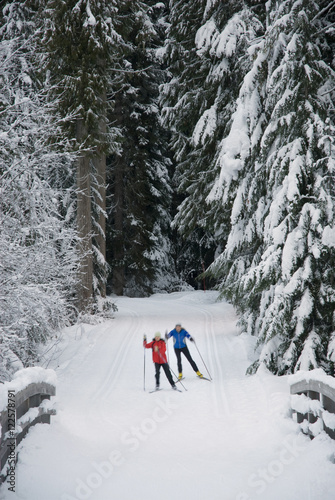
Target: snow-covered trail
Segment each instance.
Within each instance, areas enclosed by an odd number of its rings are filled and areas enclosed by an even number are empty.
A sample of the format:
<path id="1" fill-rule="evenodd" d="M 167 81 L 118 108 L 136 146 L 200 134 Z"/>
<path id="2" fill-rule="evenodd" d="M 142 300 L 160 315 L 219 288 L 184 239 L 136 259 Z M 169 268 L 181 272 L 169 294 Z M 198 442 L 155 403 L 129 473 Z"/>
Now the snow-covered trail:
<path id="1" fill-rule="evenodd" d="M 36 425 L 22 443 L 17 470 L 17 493 L 2 490 L 3 500 L 158 500 L 250 500 L 332 500 L 335 483 L 334 465 L 328 459 L 334 451 L 334 444 L 323 434 L 311 442 L 298 432 L 296 424 L 288 417 L 289 391 L 286 378 L 277 378 L 265 373 L 250 377 L 244 375 L 252 360 L 254 339 L 237 335 L 236 320 L 232 307 L 224 303 L 216 303 L 216 292 L 182 292 L 141 299 L 118 298 L 115 319 L 93 326 L 87 324 L 67 329 L 50 365 L 58 374 L 57 401 L 57 415 L 52 418 L 52 425 Z M 207 373 L 197 350 L 197 346 L 213 379 L 211 383 L 197 378 L 187 361 L 183 360 L 184 384 L 188 391 L 172 392 L 163 372 L 161 378 L 162 391 L 150 395 L 149 390 L 154 387 L 154 369 L 150 351 L 142 348 L 143 333 L 151 338 L 156 331 L 164 332 L 173 328 L 178 320 L 196 338 L 196 345 L 189 343 L 190 352 L 203 373 Z M 177 374 L 176 360 L 170 340 L 168 346 L 171 369 Z M 146 373 L 144 390 L 144 363 Z"/>

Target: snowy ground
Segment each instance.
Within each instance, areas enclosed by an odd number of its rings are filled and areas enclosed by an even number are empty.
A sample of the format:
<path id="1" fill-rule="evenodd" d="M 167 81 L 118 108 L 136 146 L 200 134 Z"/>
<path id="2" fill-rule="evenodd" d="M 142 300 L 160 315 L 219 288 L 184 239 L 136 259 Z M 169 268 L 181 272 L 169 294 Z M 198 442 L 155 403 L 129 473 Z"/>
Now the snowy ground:
<path id="1" fill-rule="evenodd" d="M 3 500 L 284 500 L 334 500 L 335 485 L 334 443 L 324 433 L 311 441 L 297 430 L 297 426 L 289 416 L 289 385 L 286 377 L 278 378 L 266 373 L 246 378 L 245 371 L 253 357 L 253 339 L 237 335 L 236 318 L 230 305 L 215 302 L 216 293 L 199 291 L 157 295 L 143 299 L 118 298 L 116 318 L 94 326 L 84 325 L 67 329 L 48 368 L 54 368 L 58 376 L 57 397 L 57 415 L 52 418 L 52 425 L 35 425 L 20 446 L 15 495 L 3 485 L 0 495 Z M 184 361 L 185 386 L 188 390 L 181 393 L 172 391 L 163 373 L 161 379 L 162 391 L 149 394 L 154 385 L 154 370 L 150 351 L 142 348 L 142 337 L 145 332 L 150 340 L 155 331 L 171 330 L 178 320 L 193 335 L 213 380 L 209 382 L 198 379 L 188 363 Z M 188 348 L 205 376 L 206 370 L 193 343 Z M 170 339 L 168 346 L 171 368 L 177 373 L 175 356 Z M 146 375 L 144 392 L 144 358 Z"/>

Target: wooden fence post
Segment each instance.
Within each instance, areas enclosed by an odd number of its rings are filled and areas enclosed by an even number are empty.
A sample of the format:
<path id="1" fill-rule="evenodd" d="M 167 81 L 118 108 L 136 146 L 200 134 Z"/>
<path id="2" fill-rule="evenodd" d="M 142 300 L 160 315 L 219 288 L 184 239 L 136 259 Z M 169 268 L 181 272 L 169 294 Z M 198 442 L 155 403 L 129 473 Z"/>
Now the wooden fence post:
<path id="1" fill-rule="evenodd" d="M 50 401 L 50 397 L 55 395 L 56 390 L 54 385 L 42 382 L 28 384 L 24 389 L 17 392 L 9 391 L 12 394 L 9 400 L 10 402 L 4 410 L 0 414 L 1 435 L 0 454 L 0 484 L 6 480 L 6 471 L 3 471 L 15 443 L 15 448 L 20 443 L 27 433 L 30 427 L 38 423 L 50 423 L 50 416 L 57 414 Z"/>
<path id="2" fill-rule="evenodd" d="M 302 373 L 301 376 L 297 374 L 292 376 L 292 381 L 290 385 L 290 392 L 293 397 L 291 398 L 292 416 L 296 413 L 297 421 L 303 432 L 307 434 L 312 438 L 323 430 L 333 439 L 335 439 L 335 383 L 334 378 L 320 372 L 320 370 L 315 370 L 315 379 L 312 372 L 308 372 L 308 376 L 304 379 Z M 300 380 L 296 379 L 300 377 Z"/>

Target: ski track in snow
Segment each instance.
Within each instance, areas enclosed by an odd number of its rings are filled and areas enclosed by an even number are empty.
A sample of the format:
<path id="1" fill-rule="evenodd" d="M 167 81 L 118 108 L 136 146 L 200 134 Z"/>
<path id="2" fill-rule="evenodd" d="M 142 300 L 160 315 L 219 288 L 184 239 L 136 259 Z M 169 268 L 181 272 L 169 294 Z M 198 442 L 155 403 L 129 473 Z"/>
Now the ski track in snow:
<path id="1" fill-rule="evenodd" d="M 123 338 L 116 354 L 116 356 L 108 372 L 95 395 L 93 399 L 94 401 L 99 400 L 102 396 L 107 397 L 111 394 L 120 377 L 121 370 L 126 362 L 128 353 L 132 342 L 137 336 L 139 328 L 139 322 L 140 318 L 138 313 L 128 309 L 127 311 L 131 319 L 127 333 L 123 332 Z"/>
<path id="2" fill-rule="evenodd" d="M 240 336 L 236 327 L 236 317 L 230 304 L 216 302 L 217 293 L 197 291 L 155 295 L 146 299 L 115 298 L 118 309 L 114 319 L 95 325 L 79 325 L 66 330 L 47 363 L 58 374 L 57 399 L 57 415 L 53 417 L 51 425 L 36 425 L 18 447 L 20 453 L 17 468 L 17 490 L 15 495 L 1 487 L 2 500 L 142 500 L 332 500 L 335 487 L 334 466 L 328 458 L 335 455 L 335 444 L 324 435 L 311 441 L 300 433 L 296 425 L 288 415 L 289 391 L 286 378 L 263 373 L 250 377 L 244 374 L 253 360 L 254 339 Z M 142 348 L 143 333 L 150 341 L 156 331 L 172 330 L 178 320 L 194 338 L 196 343 L 188 342 L 190 353 L 204 376 L 208 376 L 204 361 L 213 381 L 201 381 L 194 373 L 186 359 L 182 357 L 184 378 L 181 385 L 182 393 L 172 391 L 161 370 L 161 391 L 150 394 L 155 382 L 151 351 Z M 177 374 L 176 359 L 171 339 L 167 344 L 167 354 L 172 371 Z"/>
<path id="3" fill-rule="evenodd" d="M 229 408 L 225 386 L 225 382 L 222 367 L 218 355 L 216 339 L 213 329 L 213 315 L 209 313 L 206 309 L 198 307 L 194 307 L 196 313 L 202 315 L 204 319 L 204 328 L 206 340 L 206 349 L 208 365 L 205 360 L 206 366 L 201 367 L 201 370 L 206 377 L 213 379 L 212 395 L 214 402 L 216 416 L 219 416 L 221 412 L 228 414 L 229 412 Z M 201 356 L 204 358 L 204 352 Z M 198 350 L 201 354 L 201 349 Z M 206 372 L 208 368 L 209 373 Z M 226 344 L 224 348 L 227 348 Z"/>
<path id="4" fill-rule="evenodd" d="M 241 370 L 241 365 L 236 363 L 236 349 L 237 347 L 243 350 L 243 345 L 238 342 L 233 342 L 232 336 L 226 336 L 224 330 L 220 338 L 220 345 L 218 345 L 217 336 L 214 330 L 214 316 L 205 308 L 201 308 L 198 306 L 193 308 L 204 317 L 204 328 L 206 339 L 206 356 L 202 356 L 210 361 L 206 364 L 212 378 L 212 394 L 216 417 L 224 415 L 232 417 L 241 413 L 241 410 L 249 409 L 254 405 L 257 411 L 259 399 L 266 397 L 261 383 L 257 382 L 257 394 L 255 394 L 255 386 L 251 394 L 248 386 L 245 382 L 245 372 Z M 205 376 L 209 377 L 204 365 L 202 369 Z"/>

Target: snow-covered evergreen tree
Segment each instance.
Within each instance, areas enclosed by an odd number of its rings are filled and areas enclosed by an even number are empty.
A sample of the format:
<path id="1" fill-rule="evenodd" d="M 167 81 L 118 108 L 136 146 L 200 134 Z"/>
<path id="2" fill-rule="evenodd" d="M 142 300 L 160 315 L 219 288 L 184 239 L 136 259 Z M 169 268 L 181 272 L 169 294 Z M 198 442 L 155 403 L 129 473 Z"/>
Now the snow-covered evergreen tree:
<path id="1" fill-rule="evenodd" d="M 110 132 L 107 128 L 107 94 L 110 86 L 111 74 L 113 68 L 115 48 L 118 38 L 114 30 L 113 21 L 116 9 L 116 1 L 85 0 L 62 2 L 47 0 L 46 5 L 46 31 L 43 41 L 46 54 L 46 67 L 50 73 L 50 79 L 55 95 L 60 97 L 60 104 L 57 110 L 65 119 L 69 114 L 73 117 L 67 120 L 64 129 L 65 136 L 73 142 L 73 150 L 79 152 L 76 165 L 77 201 L 77 222 L 80 239 L 81 285 L 78 291 L 78 306 L 82 310 L 92 305 L 93 297 L 105 295 L 106 277 L 105 237 L 106 201 L 106 157 L 111 141 Z"/>
<path id="2" fill-rule="evenodd" d="M 116 152 L 109 157 L 109 171 L 111 203 L 109 210 L 110 224 L 108 259 L 112 269 L 111 290 L 117 294 L 146 294 L 159 289 L 168 288 L 175 278 L 174 267 L 170 249 L 169 232 L 171 191 L 169 173 L 170 160 L 167 155 L 165 145 L 165 134 L 161 124 L 158 103 L 158 86 L 163 77 L 157 52 L 161 43 L 159 29 L 162 25 L 159 11 L 164 5 L 151 2 L 132 1 L 120 2 L 117 19 L 117 31 L 123 41 L 120 45 L 120 70 L 118 79 L 111 88 L 114 107 L 110 115 L 110 122 L 118 134 Z"/>
<path id="3" fill-rule="evenodd" d="M 332 277 L 334 257 L 334 124 L 329 109 L 333 108 L 335 82 L 333 69 L 325 61 L 324 53 L 329 49 L 324 33 L 326 27 L 318 5 L 312 0 L 268 1 L 267 30 L 264 39 L 254 47 L 254 65 L 244 79 L 229 135 L 221 144 L 220 160 L 221 172 L 213 191 L 225 205 L 230 196 L 234 198 L 231 214 L 231 230 L 225 251 L 211 267 L 214 274 L 223 276 L 221 287 L 222 293 L 233 301 L 242 315 L 241 323 L 244 330 L 257 335 L 262 348 L 259 360 L 250 370 L 255 370 L 261 362 L 274 372 L 280 374 L 300 369 L 310 369 L 323 363 L 326 368 L 334 327 L 334 286 Z"/>
<path id="4" fill-rule="evenodd" d="M 206 203 L 217 172 L 216 158 L 219 142 L 227 133 L 241 81 L 250 65 L 247 49 L 250 41 L 255 39 L 262 28 L 262 24 L 242 1 L 229 1 L 224 3 L 215 0 L 211 2 L 171 2 L 170 25 L 166 47 L 166 53 L 170 78 L 163 88 L 162 97 L 165 119 L 172 132 L 171 145 L 175 155 L 176 169 L 174 178 L 176 187 L 180 194 L 174 224 L 184 241 L 182 251 L 187 257 L 182 260 L 183 267 L 196 268 L 198 275 L 201 271 L 201 261 L 211 262 L 219 237 L 222 246 L 229 226 L 229 210 L 222 210 L 222 204 Z"/>
<path id="5" fill-rule="evenodd" d="M 41 61 L 38 41 L 40 37 L 39 12 L 39 2 L 10 2 L 1 10 L 0 47 L 0 290 L 0 379 L 7 379 L 18 368 L 34 363 L 38 354 L 38 346 L 68 321 L 73 314 L 71 299 L 76 284 L 77 262 L 75 250 L 76 236 L 71 224 L 71 191 L 67 188 L 71 156 L 64 153 L 64 145 L 54 143 L 53 137 L 58 128 L 57 117 L 51 115 L 42 83 L 38 78 Z"/>

